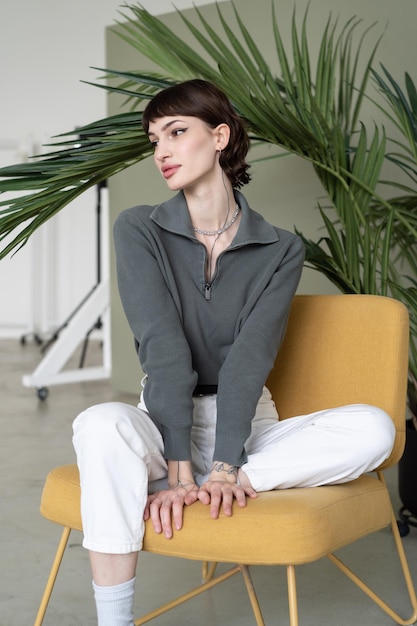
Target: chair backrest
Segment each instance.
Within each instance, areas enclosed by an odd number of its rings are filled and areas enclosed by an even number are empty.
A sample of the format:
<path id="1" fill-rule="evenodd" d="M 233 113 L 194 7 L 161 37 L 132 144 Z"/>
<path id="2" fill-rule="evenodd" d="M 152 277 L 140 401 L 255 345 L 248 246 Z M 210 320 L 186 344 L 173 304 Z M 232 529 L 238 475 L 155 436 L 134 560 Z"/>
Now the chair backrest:
<path id="1" fill-rule="evenodd" d="M 267 384 L 275 401 L 281 419 L 347 404 L 364 403 L 375 405 L 385 410 L 392 418 L 397 431 L 396 441 L 391 455 L 381 468 L 394 464 L 402 456 L 405 440 L 405 425 L 409 326 L 407 309 L 403 304 L 391 298 L 367 295 L 341 295 L 316 295 L 296 296 L 292 305 L 286 334 Z"/>

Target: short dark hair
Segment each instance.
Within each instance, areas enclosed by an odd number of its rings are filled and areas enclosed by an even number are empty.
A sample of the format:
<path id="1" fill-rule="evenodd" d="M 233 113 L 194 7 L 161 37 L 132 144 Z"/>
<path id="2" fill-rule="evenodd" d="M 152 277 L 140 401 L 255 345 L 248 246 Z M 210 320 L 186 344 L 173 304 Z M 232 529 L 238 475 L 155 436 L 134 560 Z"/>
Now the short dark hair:
<path id="1" fill-rule="evenodd" d="M 142 116 L 142 124 L 146 133 L 148 133 L 150 123 L 162 117 L 176 115 L 183 115 L 197 117 L 213 128 L 223 123 L 227 124 L 230 129 L 230 141 L 220 156 L 220 165 L 234 188 L 240 188 L 251 180 L 247 171 L 250 166 L 246 163 L 246 156 L 249 149 L 250 142 L 243 119 L 235 111 L 225 93 L 211 82 L 199 79 L 193 79 L 169 87 L 156 94 L 146 107 Z"/>

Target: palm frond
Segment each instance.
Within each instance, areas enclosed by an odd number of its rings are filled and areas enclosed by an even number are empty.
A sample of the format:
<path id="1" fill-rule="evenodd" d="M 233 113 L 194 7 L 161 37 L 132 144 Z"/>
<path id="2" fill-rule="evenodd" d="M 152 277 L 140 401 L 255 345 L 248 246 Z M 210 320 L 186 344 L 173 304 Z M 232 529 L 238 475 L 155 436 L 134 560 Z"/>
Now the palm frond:
<path id="1" fill-rule="evenodd" d="M 403 171 L 409 174 L 416 183 L 417 179 L 417 89 L 408 73 L 405 74 L 406 94 L 385 67 L 381 65 L 385 78 L 374 70 L 372 72 L 376 85 L 390 107 L 390 111 L 387 111 L 386 106 L 379 105 L 380 110 L 385 114 L 396 127 L 400 133 L 403 140 L 394 142 L 401 148 L 403 163 Z M 395 160 L 399 165 L 401 161 L 401 154 L 395 154 Z"/>
<path id="2" fill-rule="evenodd" d="M 124 113 L 78 128 L 75 135 L 74 131 L 60 135 L 61 140 L 53 145 L 54 150 L 40 157 L 35 157 L 28 163 L 18 164 L 2 168 L 0 172 L 0 193 L 9 192 L 29 192 L 24 195 L 1 201 L 0 207 L 0 241 L 4 241 L 11 233 L 17 233 L 1 251 L 0 258 L 19 248 L 26 243 L 34 230 L 91 187 L 98 184 L 120 171 L 146 157 L 151 153 L 149 141 L 141 126 L 141 115 L 137 113 Z"/>

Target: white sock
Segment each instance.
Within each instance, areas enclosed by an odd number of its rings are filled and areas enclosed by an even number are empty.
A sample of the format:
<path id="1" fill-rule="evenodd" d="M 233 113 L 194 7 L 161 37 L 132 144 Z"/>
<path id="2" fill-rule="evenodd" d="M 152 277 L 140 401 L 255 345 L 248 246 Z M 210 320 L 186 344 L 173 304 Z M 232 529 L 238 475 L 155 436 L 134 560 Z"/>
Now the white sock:
<path id="1" fill-rule="evenodd" d="M 135 586 L 135 577 L 127 582 L 112 586 L 102 586 L 96 585 L 93 580 L 94 599 L 95 598 L 98 621 L 98 626 L 134 626 L 133 605 L 133 601 Z"/>

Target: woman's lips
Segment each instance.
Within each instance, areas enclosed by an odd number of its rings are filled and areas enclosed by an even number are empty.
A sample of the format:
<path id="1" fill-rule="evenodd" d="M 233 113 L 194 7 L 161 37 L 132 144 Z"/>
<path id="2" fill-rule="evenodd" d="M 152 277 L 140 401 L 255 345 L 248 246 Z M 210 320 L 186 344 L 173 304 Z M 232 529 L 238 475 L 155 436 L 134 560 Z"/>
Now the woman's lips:
<path id="1" fill-rule="evenodd" d="M 177 165 L 167 165 L 162 168 L 162 173 L 164 178 L 167 179 L 174 175 L 179 168 L 181 166 Z"/>

